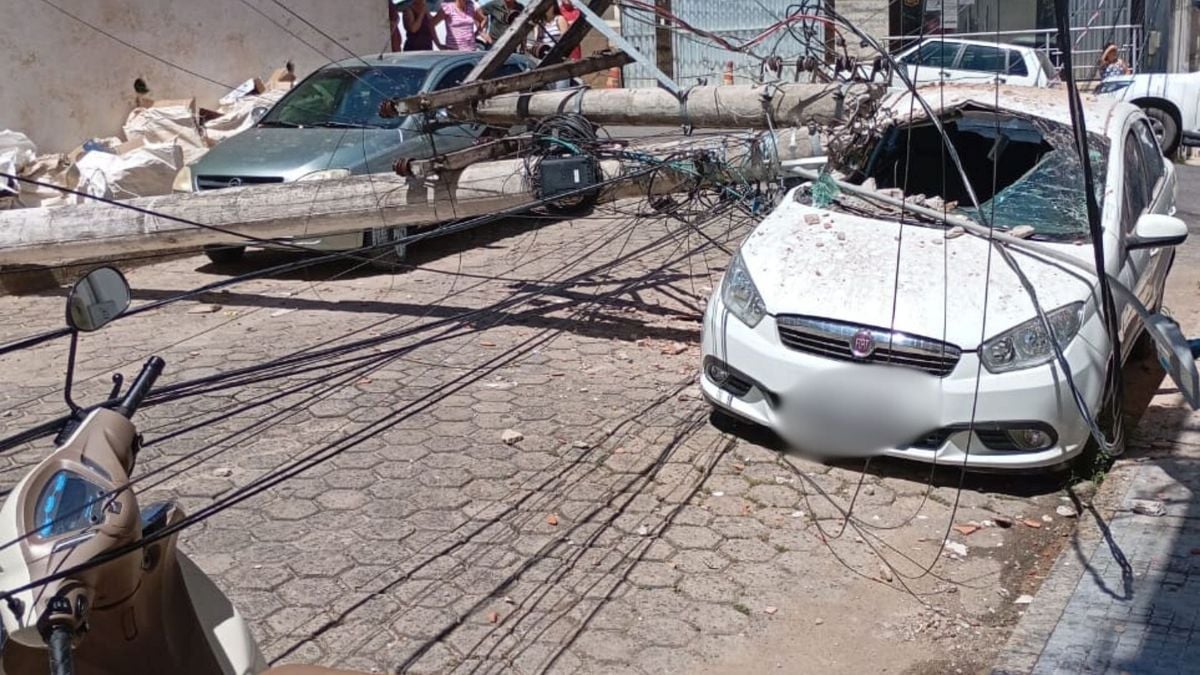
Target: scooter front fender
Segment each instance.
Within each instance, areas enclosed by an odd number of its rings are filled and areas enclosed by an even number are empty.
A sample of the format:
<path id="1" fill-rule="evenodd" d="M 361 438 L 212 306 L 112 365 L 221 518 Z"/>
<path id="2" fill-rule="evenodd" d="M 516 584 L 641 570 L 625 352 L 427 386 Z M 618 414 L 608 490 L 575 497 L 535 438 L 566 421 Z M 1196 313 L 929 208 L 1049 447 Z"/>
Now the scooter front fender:
<path id="1" fill-rule="evenodd" d="M 177 552 L 178 565 L 193 609 L 214 656 L 226 675 L 255 675 L 266 670 L 267 665 L 244 618 L 225 595 L 201 569 L 182 552 Z"/>

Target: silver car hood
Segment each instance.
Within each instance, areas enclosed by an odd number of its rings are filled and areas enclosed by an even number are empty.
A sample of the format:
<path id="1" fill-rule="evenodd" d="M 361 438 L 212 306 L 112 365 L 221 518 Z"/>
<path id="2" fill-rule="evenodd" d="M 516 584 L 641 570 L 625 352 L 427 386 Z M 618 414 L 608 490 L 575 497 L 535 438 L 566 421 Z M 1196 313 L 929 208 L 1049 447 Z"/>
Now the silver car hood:
<path id="1" fill-rule="evenodd" d="M 740 253 L 771 315 L 790 314 L 824 318 L 895 330 L 912 335 L 947 341 L 969 351 L 977 348 L 983 336 L 992 336 L 1034 317 L 1035 309 L 1014 272 L 993 251 L 989 261 L 989 242 L 969 234 L 947 239 L 945 229 L 901 224 L 895 221 L 860 217 L 798 204 L 790 193 L 776 210 L 761 222 L 743 244 Z M 1015 256 L 1037 292 L 1040 303 L 1045 311 L 1090 297 L 1092 284 L 1061 264 L 1048 264 L 1017 252 Z M 1047 244 L 1090 261 L 1092 247 L 1067 244 Z M 984 327 L 985 293 L 987 314 Z"/>
<path id="2" fill-rule="evenodd" d="M 402 131 L 398 129 L 270 128 L 254 127 L 214 147 L 191 167 L 193 175 L 276 177 L 291 181 L 313 172 L 346 167 L 356 174 L 366 172 L 369 164 L 377 164 L 384 156 L 391 156 L 405 139 Z"/>

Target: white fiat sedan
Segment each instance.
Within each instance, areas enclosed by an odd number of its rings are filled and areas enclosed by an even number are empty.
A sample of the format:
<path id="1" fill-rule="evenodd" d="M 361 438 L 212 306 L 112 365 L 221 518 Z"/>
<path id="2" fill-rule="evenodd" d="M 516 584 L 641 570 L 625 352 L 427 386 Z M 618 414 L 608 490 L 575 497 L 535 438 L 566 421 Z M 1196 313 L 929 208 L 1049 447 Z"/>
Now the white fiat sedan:
<path id="1" fill-rule="evenodd" d="M 946 159 L 937 131 L 907 94 L 894 94 L 882 104 L 871 131 L 830 150 L 832 174 L 795 188 L 743 243 L 708 305 L 703 328 L 702 389 L 717 410 L 772 429 L 796 446 L 818 453 L 895 456 L 987 470 L 1059 466 L 1082 451 L 1090 436 L 1075 397 L 1095 415 L 1107 402 L 1107 368 L 1123 361 L 1143 328 L 1132 309 L 1118 299 L 1122 353 L 1116 360 L 1101 317 L 1096 279 L 1072 267 L 1013 249 L 1017 264 L 1032 285 L 1069 367 L 1072 387 L 1054 355 L 1053 346 L 1020 279 L 983 238 L 949 227 L 940 219 L 900 209 L 869 197 L 876 194 L 982 222 L 1092 263 L 1081 163 L 1074 149 L 1065 97 L 1061 91 L 984 86 L 948 86 L 925 91 L 960 155 L 981 207 L 973 210 L 962 181 Z M 1173 217 L 1176 185 L 1173 166 L 1164 160 L 1144 113 L 1130 104 L 1085 98 L 1092 166 L 1102 215 L 1106 267 L 1150 309 L 1158 308 L 1176 245 L 1186 237 L 1186 225 Z M 845 187 L 870 190 L 866 198 Z"/>

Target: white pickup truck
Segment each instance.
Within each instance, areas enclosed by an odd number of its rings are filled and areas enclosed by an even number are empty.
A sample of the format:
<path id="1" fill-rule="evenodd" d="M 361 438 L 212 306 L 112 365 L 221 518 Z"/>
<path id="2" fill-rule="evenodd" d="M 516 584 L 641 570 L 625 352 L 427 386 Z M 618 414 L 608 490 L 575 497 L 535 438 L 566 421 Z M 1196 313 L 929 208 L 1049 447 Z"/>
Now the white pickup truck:
<path id="1" fill-rule="evenodd" d="M 1044 53 L 1029 47 L 1003 43 L 938 37 L 928 37 L 898 53 L 897 62 L 906 69 L 909 78 L 918 83 L 945 82 L 995 83 L 1046 88 L 1057 80 L 1056 72 Z"/>
<path id="2" fill-rule="evenodd" d="M 1117 98 L 1137 105 L 1143 109 L 1149 119 L 1165 155 L 1172 156 L 1181 144 L 1191 146 L 1200 144 L 1200 72 L 1163 74 L 1145 73 L 1110 78 L 1102 82 L 1095 91 L 1098 96 Z"/>

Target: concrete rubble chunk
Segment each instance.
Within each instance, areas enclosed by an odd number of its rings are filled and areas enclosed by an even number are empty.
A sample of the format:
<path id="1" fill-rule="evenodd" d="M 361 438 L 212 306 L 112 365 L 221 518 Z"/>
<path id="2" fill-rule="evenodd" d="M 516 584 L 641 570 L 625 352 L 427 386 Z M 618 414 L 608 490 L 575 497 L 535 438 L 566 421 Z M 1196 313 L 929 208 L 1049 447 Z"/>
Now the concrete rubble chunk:
<path id="1" fill-rule="evenodd" d="M 1160 500 L 1133 499 L 1130 503 L 1130 510 L 1137 514 L 1157 517 L 1165 515 L 1166 511 L 1164 503 Z"/>
<path id="2" fill-rule="evenodd" d="M 507 445 L 514 445 L 524 439 L 524 435 L 520 432 L 513 429 L 505 429 L 501 435 L 502 442 Z"/>
<path id="3" fill-rule="evenodd" d="M 1078 515 L 1076 511 L 1072 506 L 1066 505 L 1060 505 L 1056 508 L 1056 512 L 1060 517 L 1073 518 Z"/>
<path id="4" fill-rule="evenodd" d="M 967 556 L 968 551 L 968 547 L 964 544 L 947 540 L 944 545 L 944 554 L 951 558 L 955 557 L 962 558 Z"/>

